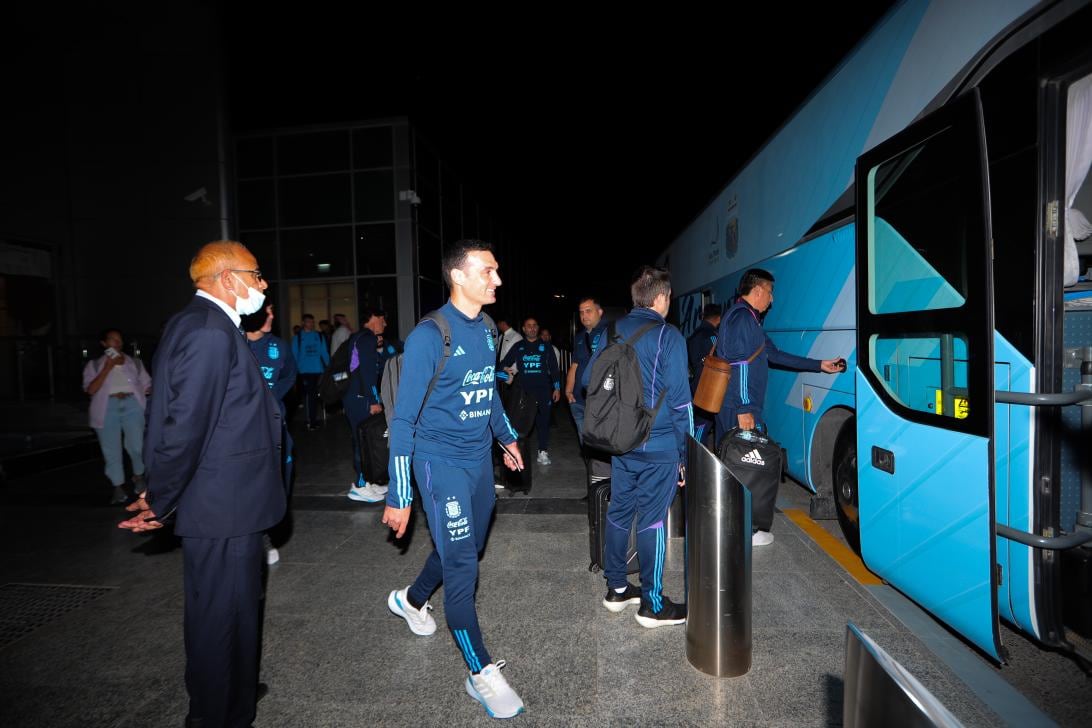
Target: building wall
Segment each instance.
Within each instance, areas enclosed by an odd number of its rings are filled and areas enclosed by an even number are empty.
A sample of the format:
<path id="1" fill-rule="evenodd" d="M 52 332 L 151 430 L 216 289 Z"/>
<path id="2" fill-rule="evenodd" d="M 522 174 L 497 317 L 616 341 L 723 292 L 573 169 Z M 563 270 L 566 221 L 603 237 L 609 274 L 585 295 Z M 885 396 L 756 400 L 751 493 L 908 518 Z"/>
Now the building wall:
<path id="1" fill-rule="evenodd" d="M 47 344 L 56 360 L 58 394 L 78 390 L 82 350 L 97 355 L 97 332 L 108 325 L 122 328 L 131 339 L 153 340 L 167 317 L 192 295 L 186 269 L 198 245 L 221 236 L 226 213 L 220 202 L 219 148 L 221 68 L 216 10 L 208 4 L 187 0 L 168 5 L 144 5 L 138 14 L 120 5 L 73 6 L 22 28 L 22 43 L 9 51 L 4 69 L 6 102 L 0 132 L 0 240 L 49 251 L 53 261 L 50 279 L 53 308 L 48 325 L 29 327 L 15 320 L 5 329 L 8 334 L 30 336 L 39 357 Z M 13 346 L 0 348 L 0 398 L 12 398 Z M 202 186 L 207 190 L 208 205 L 183 199 Z M 32 369 L 42 367 L 38 358 L 23 362 Z M 43 394 L 37 384 L 26 396 Z"/>

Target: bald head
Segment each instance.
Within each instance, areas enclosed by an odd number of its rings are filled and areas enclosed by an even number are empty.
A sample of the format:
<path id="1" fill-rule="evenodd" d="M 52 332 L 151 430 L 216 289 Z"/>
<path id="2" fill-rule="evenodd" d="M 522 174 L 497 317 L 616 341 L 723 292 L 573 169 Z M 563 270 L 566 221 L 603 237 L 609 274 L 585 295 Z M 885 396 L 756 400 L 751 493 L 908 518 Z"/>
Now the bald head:
<path id="1" fill-rule="evenodd" d="M 237 305 L 237 299 L 250 299 L 249 288 L 264 292 L 268 285 L 261 277 L 256 259 L 244 245 L 236 241 L 222 240 L 206 244 L 195 255 L 190 265 L 190 276 L 194 286 L 208 294 L 241 311 L 246 310 Z"/>

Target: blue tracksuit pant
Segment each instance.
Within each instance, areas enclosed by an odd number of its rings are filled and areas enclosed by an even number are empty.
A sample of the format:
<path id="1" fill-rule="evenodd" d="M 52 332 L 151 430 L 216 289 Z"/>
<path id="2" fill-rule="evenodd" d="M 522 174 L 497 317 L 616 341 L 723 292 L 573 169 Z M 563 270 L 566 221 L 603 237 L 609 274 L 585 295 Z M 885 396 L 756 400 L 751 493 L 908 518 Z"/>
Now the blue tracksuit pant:
<path id="1" fill-rule="evenodd" d="M 550 431 L 550 418 L 552 403 L 552 389 L 535 387 L 537 388 L 526 390 L 535 397 L 538 406 L 535 425 L 539 450 L 548 450 Z"/>
<path id="2" fill-rule="evenodd" d="M 413 458 L 413 469 L 435 547 L 409 591 L 410 602 L 423 605 L 442 583 L 444 587 L 444 607 L 446 620 L 469 670 L 478 672 L 493 661 L 484 645 L 476 612 L 475 597 L 478 575 L 478 561 L 485 542 L 495 501 L 492 462 L 487 458 L 474 467 L 466 468 L 447 465 L 424 454 Z"/>
<path id="3" fill-rule="evenodd" d="M 353 453 L 353 463 L 358 475 L 356 485 L 362 488 L 366 483 L 363 471 L 363 455 L 361 451 L 358 430 L 360 426 L 370 415 L 370 402 L 366 398 L 353 396 L 343 398 L 343 408 L 349 422 L 351 434 Z"/>
<path id="4" fill-rule="evenodd" d="M 666 551 L 665 521 L 668 509 L 678 486 L 678 462 L 651 462 L 638 455 L 612 456 L 611 481 L 611 497 L 607 515 L 604 567 L 608 588 L 621 588 L 627 585 L 625 563 L 630 528 L 635 516 L 637 520 L 637 543 L 643 600 L 657 613 L 662 607 L 663 568 Z"/>

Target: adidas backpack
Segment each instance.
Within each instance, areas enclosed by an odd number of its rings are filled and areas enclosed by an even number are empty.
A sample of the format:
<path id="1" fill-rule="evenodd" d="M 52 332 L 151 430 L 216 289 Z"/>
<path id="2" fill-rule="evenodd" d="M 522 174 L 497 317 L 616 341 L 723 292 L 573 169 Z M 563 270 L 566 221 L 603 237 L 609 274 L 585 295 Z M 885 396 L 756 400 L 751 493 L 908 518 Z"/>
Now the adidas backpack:
<path id="1" fill-rule="evenodd" d="M 388 426 L 392 423 L 404 354 L 400 352 L 386 361 L 381 378 L 380 396 Z M 430 320 L 439 328 L 443 342 L 443 355 L 425 393 L 420 409 L 414 419 L 418 418 L 434 388 L 448 360 L 453 355 L 451 328 L 443 314 L 438 309 L 422 317 L 421 321 Z M 488 314 L 482 312 L 483 321 L 495 341 L 498 333 L 494 323 Z"/>
<path id="2" fill-rule="evenodd" d="M 653 322 L 644 325 L 625 341 L 619 337 L 613 321 L 608 327 L 606 346 L 599 351 L 590 364 L 583 428 L 583 444 L 616 455 L 632 451 L 646 442 L 667 390 L 660 393 L 654 409 L 650 410 L 644 406 L 644 394 L 643 379 L 635 345 L 649 331 L 664 324 Z"/>

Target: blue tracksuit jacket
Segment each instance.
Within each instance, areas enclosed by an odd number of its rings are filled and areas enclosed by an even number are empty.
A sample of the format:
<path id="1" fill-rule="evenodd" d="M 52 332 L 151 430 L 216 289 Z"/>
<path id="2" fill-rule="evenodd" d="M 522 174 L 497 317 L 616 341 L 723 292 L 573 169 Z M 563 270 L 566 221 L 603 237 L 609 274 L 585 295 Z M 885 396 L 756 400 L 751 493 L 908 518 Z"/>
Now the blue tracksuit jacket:
<path id="1" fill-rule="evenodd" d="M 330 362 L 330 358 L 326 341 L 320 332 L 316 330 L 308 331 L 302 330 L 293 337 L 292 344 L 292 352 L 295 357 L 300 374 L 321 374 Z"/>
<path id="2" fill-rule="evenodd" d="M 645 406 L 651 409 L 655 406 L 661 392 L 665 392 L 665 397 L 653 425 L 649 439 L 643 445 L 625 456 L 637 455 L 643 459 L 658 462 L 686 462 L 687 437 L 693 433 L 693 413 L 688 382 L 688 366 L 686 352 L 686 342 L 677 328 L 666 323 L 660 315 L 651 309 L 637 307 L 616 323 L 617 335 L 626 340 L 643 326 L 651 322 L 660 325 L 645 334 L 635 346 L 641 368 Z M 582 386 L 587 386 L 593 359 L 587 369 Z M 599 351 L 606 348 L 607 341 Z"/>
<path id="3" fill-rule="evenodd" d="M 560 389 L 560 378 L 552 345 L 539 340 L 533 342 L 523 339 L 511 347 L 505 357 L 500 363 L 500 368 L 504 369 L 516 362 L 519 376 L 518 380 L 522 388 L 528 391 L 547 391 Z"/>
<path id="4" fill-rule="evenodd" d="M 591 359 L 604 343 L 606 330 L 609 323 L 605 320 L 601 320 L 599 324 L 591 330 L 584 330 L 577 334 L 574 341 L 572 363 L 577 366 L 574 382 L 574 390 L 573 395 L 577 402 L 584 402 L 586 395 L 585 386 L 581 384 L 585 372 Z"/>
<path id="5" fill-rule="evenodd" d="M 283 413 L 283 400 L 295 383 L 297 372 L 297 366 L 290 347 L 280 338 L 271 334 L 267 334 L 257 341 L 248 340 L 248 344 L 259 366 L 263 379 L 281 405 Z"/>
<path id="6" fill-rule="evenodd" d="M 372 405 L 381 403 L 379 395 L 379 355 L 377 351 L 378 340 L 374 333 L 366 328 L 354 335 L 349 341 L 352 348 L 350 356 L 350 383 L 343 398 L 343 403 L 353 399 L 354 404 Z"/>
<path id="7" fill-rule="evenodd" d="M 427 388 L 443 357 L 443 339 L 436 324 L 426 319 L 418 324 L 406 340 L 401 374 L 390 431 L 390 486 L 386 504 L 398 508 L 408 507 L 412 501 L 410 468 L 414 454 L 427 455 L 441 463 L 464 468 L 473 467 L 490 458 L 493 437 L 506 445 L 516 441 L 517 437 L 503 410 L 495 384 L 496 343 L 481 314 L 471 320 L 449 302 L 439 310 L 450 325 L 452 354 L 427 402 L 422 406 Z"/>
<path id="8" fill-rule="evenodd" d="M 755 416 L 756 421 L 762 421 L 762 412 L 770 363 L 792 369 L 803 371 L 821 371 L 821 361 L 797 356 L 780 351 L 768 337 L 762 327 L 757 310 L 745 301 L 739 299 L 723 317 L 718 334 L 716 354 L 731 363 L 733 367 L 731 378 L 720 413 L 730 412 L 736 415 L 750 413 Z M 764 343 L 765 347 L 752 363 L 746 362 Z"/>

